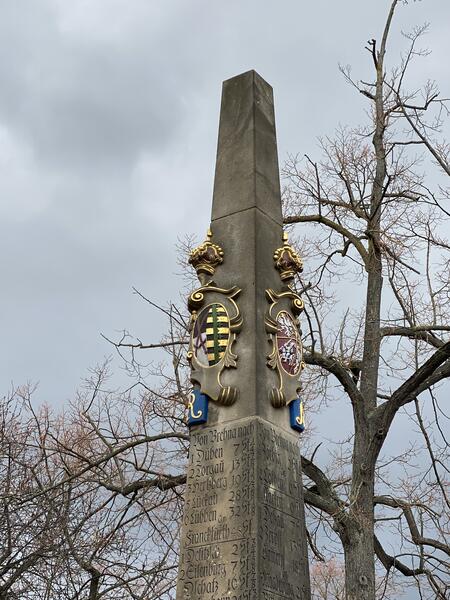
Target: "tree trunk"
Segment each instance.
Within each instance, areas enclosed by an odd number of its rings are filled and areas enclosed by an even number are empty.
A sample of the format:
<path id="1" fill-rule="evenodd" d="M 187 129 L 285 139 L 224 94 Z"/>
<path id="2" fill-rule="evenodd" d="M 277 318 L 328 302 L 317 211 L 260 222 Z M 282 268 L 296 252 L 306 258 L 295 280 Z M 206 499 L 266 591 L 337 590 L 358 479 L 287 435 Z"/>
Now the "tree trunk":
<path id="1" fill-rule="evenodd" d="M 368 527 L 366 532 L 363 528 L 356 530 L 352 533 L 347 547 L 344 547 L 345 558 L 346 586 L 346 600 L 375 600 L 375 579 L 373 559 L 374 551 L 373 535 L 370 537 L 370 527 Z"/>
<path id="2" fill-rule="evenodd" d="M 368 408 L 365 401 L 364 420 L 360 419 L 355 423 L 356 427 L 353 452 L 353 478 L 347 517 L 344 528 L 340 532 L 344 550 L 346 571 L 346 600 L 375 600 L 375 564 L 374 533 L 374 498 L 375 464 L 371 450 L 371 443 L 373 436 L 371 419 L 367 419 Z"/>
<path id="3" fill-rule="evenodd" d="M 380 322 L 383 279 L 380 239 L 382 205 L 384 197 L 387 172 L 385 140 L 386 117 L 383 92 L 384 76 L 384 57 L 388 32 L 397 1 L 393 0 L 378 55 L 373 44 L 373 57 L 375 62 L 377 75 L 375 90 L 375 128 L 372 140 L 376 158 L 376 166 L 370 202 L 370 214 L 367 224 L 368 249 L 364 344 L 360 388 L 363 401 L 354 405 L 355 438 L 354 436 L 352 484 L 347 526 L 343 541 L 346 567 L 346 600 L 375 600 L 374 501 L 375 466 L 377 457 L 376 447 L 373 443 L 375 436 L 372 414 L 376 410 L 381 340 Z"/>
<path id="4" fill-rule="evenodd" d="M 89 600 L 97 600 L 98 598 L 100 579 L 100 574 L 97 572 L 93 572 L 90 584 L 89 596 Z"/>
<path id="5" fill-rule="evenodd" d="M 355 432 L 353 452 L 352 486 L 349 501 L 348 521 L 343 541 L 346 567 L 346 600 L 375 600 L 374 505 L 373 507 L 376 455 L 373 442 L 375 436 L 373 420 L 371 416 L 377 404 L 377 390 L 381 339 L 380 332 L 380 319 L 382 283 L 381 260 L 377 242 L 369 241 L 369 259 L 363 363 L 363 368 L 360 387 L 363 398 L 362 402 L 354 408 Z M 378 241 L 378 232 L 379 220 L 375 217 L 376 227 L 374 238 Z"/>

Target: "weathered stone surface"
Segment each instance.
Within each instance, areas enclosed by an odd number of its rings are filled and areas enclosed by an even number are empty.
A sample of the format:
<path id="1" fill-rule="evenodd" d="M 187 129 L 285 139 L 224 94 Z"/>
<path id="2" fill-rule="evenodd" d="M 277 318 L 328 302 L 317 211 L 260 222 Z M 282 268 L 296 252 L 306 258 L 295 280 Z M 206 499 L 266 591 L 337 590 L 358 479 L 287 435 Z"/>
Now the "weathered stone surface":
<path id="1" fill-rule="evenodd" d="M 309 581 L 306 560 L 306 541 L 302 533 L 304 519 L 300 459 L 298 448 L 298 436 L 283 431 L 258 418 L 248 418 L 213 427 L 199 428 L 192 433 L 185 508 L 177 598 L 185 600 L 306 600 L 309 596 Z"/>
<path id="2" fill-rule="evenodd" d="M 257 415 L 289 431 L 288 412 L 273 409 L 268 399 L 268 391 L 277 384 L 277 374 L 267 367 L 267 356 L 271 352 L 263 319 L 269 306 L 264 292 L 270 288 L 279 291 L 285 287 L 274 267 L 273 253 L 282 243 L 282 217 L 272 88 L 253 70 L 224 82 L 223 87 L 211 225 L 214 241 L 224 249 L 224 263 L 215 271 L 214 280 L 219 287 L 227 288 L 235 285 L 242 289 L 239 299 L 239 307 L 243 316 L 243 326 L 234 349 L 238 357 L 238 366 L 223 373 L 224 384 L 239 387 L 239 400 L 225 411 L 211 407 L 210 423 Z"/>
<path id="3" fill-rule="evenodd" d="M 273 94 L 271 86 L 261 77 L 255 71 L 251 70 L 224 82 L 222 96 L 212 215 L 212 221 L 252 208 L 258 208 L 281 226 L 282 220 L 276 139 Z"/>
<path id="4" fill-rule="evenodd" d="M 224 82 L 223 90 L 211 226 L 212 241 L 223 249 L 223 263 L 217 266 L 213 275 L 216 292 L 210 292 L 206 305 L 224 302 L 217 288 L 241 288 L 236 301 L 244 321 L 233 345 L 237 365 L 221 370 L 221 385 L 239 388 L 239 394 L 232 406 L 209 401 L 208 424 L 192 426 L 185 509 L 182 537 L 177 600 L 310 600 L 298 435 L 290 428 L 288 407 L 273 408 L 268 391 L 281 385 L 277 372 L 267 364 L 271 348 L 265 322 L 269 307 L 266 290 L 288 290 L 275 267 L 273 254 L 282 244 L 282 219 L 272 89 L 254 70 Z M 199 387 L 201 378 L 193 379 Z"/>

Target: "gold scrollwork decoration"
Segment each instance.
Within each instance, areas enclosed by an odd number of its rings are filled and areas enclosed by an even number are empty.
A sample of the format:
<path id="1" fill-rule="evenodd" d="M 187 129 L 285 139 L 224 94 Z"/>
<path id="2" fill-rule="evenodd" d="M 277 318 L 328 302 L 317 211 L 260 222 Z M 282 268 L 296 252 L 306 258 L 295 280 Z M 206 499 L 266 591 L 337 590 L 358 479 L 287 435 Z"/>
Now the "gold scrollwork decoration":
<path id="1" fill-rule="evenodd" d="M 304 409 L 303 402 L 301 402 L 300 405 L 300 415 L 296 417 L 296 423 L 301 426 L 304 426 Z"/>
<path id="2" fill-rule="evenodd" d="M 187 357 L 191 367 L 191 381 L 198 384 L 202 393 L 206 394 L 209 398 L 222 405 L 231 405 L 237 400 L 238 390 L 236 386 L 225 385 L 222 381 L 223 370 L 237 367 L 237 356 L 232 350 L 243 321 L 236 299 L 241 291 L 237 286 L 226 289 L 216 286 L 212 281 L 204 285 L 190 294 L 188 301 L 188 308 L 191 314 L 190 330 L 191 334 Z"/>
<path id="3" fill-rule="evenodd" d="M 191 399 L 189 403 L 188 404 L 188 408 L 190 415 L 193 419 L 198 419 L 202 417 L 203 413 L 203 412 L 200 408 L 197 413 L 195 413 L 194 408 L 195 397 L 194 394 L 191 394 Z"/>
<path id="4" fill-rule="evenodd" d="M 201 292 L 197 291 L 194 291 L 189 297 L 188 302 L 188 306 L 189 310 L 194 309 L 197 307 L 199 307 L 203 304 L 204 300 L 204 296 Z"/>
<path id="5" fill-rule="evenodd" d="M 271 345 L 271 351 L 267 358 L 267 365 L 278 373 L 278 386 L 269 390 L 269 398 L 272 405 L 276 408 L 282 407 L 296 399 L 300 388 L 299 377 L 301 372 L 304 367 L 302 346 L 300 338 L 298 316 L 304 308 L 304 304 L 301 298 L 290 289 L 278 293 L 271 289 L 266 289 L 266 295 L 269 306 L 265 319 L 265 325 Z"/>

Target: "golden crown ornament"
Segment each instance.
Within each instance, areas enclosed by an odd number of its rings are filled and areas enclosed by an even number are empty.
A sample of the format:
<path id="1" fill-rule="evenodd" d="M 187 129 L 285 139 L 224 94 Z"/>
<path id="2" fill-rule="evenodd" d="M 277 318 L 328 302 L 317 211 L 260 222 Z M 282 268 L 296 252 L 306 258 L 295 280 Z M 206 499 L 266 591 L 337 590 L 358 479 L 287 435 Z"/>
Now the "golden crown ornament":
<path id="1" fill-rule="evenodd" d="M 213 276 L 218 265 L 222 264 L 224 253 L 221 247 L 211 241 L 212 233 L 210 228 L 207 233 L 207 239 L 200 245 L 191 251 L 188 261 L 195 269 L 198 277 L 202 284 L 206 283 L 206 279 Z"/>
<path id="2" fill-rule="evenodd" d="M 291 281 L 295 276 L 295 274 L 303 271 L 303 263 L 300 257 L 293 247 L 288 242 L 288 237 L 287 233 L 283 233 L 283 246 L 277 249 L 274 254 L 275 267 L 278 270 L 283 281 Z"/>

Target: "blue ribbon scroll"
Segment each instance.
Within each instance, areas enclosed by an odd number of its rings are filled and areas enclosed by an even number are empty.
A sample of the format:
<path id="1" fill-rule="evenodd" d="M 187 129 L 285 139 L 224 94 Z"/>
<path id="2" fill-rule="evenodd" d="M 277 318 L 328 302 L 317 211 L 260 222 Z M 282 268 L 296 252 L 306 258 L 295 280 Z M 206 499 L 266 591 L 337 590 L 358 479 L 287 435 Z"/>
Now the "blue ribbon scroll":
<path id="1" fill-rule="evenodd" d="M 305 428 L 304 415 L 303 401 L 298 397 L 289 404 L 290 414 L 290 424 L 293 429 L 300 432 L 303 432 Z"/>
<path id="2" fill-rule="evenodd" d="M 203 424 L 207 422 L 208 414 L 208 396 L 201 393 L 199 389 L 196 388 L 191 392 L 188 407 L 188 418 L 187 425 L 190 427 L 194 425 Z"/>

